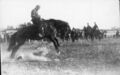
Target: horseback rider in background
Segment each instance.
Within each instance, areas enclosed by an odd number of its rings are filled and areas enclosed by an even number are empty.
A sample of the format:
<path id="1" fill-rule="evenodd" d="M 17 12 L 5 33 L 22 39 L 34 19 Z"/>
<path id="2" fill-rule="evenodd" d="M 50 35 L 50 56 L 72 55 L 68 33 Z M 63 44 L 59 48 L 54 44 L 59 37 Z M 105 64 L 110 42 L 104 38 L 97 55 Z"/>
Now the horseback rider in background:
<path id="1" fill-rule="evenodd" d="M 39 11 L 40 7 L 41 6 L 37 5 L 36 6 L 31 12 L 31 16 L 32 20 L 31 20 L 34 25 L 38 25 L 41 20 L 41 17 L 38 13 L 38 9 Z"/>
<path id="2" fill-rule="evenodd" d="M 94 30 L 99 30 L 98 26 L 95 21 L 94 24 L 93 30 L 96 31 Z"/>
<path id="3" fill-rule="evenodd" d="M 87 29 L 88 33 L 91 33 L 92 29 L 92 28 L 89 24 L 88 22 L 87 24 Z"/>

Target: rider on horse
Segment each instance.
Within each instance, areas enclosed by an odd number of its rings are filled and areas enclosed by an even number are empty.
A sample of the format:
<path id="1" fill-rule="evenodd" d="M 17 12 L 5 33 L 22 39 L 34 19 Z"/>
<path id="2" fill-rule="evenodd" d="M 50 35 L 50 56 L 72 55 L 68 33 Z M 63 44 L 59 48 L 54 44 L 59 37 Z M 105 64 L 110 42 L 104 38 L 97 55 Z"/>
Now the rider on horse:
<path id="1" fill-rule="evenodd" d="M 93 30 L 96 31 L 94 30 L 99 30 L 98 26 L 95 21 L 94 24 Z"/>
<path id="2" fill-rule="evenodd" d="M 41 18 L 39 14 L 38 13 L 39 8 L 40 10 L 40 6 L 39 5 L 35 5 L 37 6 L 31 11 L 31 15 L 32 21 L 34 25 L 38 25 L 41 20 Z"/>
<path id="3" fill-rule="evenodd" d="M 90 34 L 92 30 L 92 29 L 90 25 L 89 24 L 88 22 L 87 24 L 87 30 Z"/>

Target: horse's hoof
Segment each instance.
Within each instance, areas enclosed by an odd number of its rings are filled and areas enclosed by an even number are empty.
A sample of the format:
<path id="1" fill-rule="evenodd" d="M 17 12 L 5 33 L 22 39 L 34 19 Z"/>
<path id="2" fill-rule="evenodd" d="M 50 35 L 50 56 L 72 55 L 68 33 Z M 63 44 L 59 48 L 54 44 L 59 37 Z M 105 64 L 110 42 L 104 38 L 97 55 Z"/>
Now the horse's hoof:
<path id="1" fill-rule="evenodd" d="M 21 60 L 22 58 L 22 56 L 20 56 L 15 59 L 17 60 Z"/>
<path id="2" fill-rule="evenodd" d="M 60 52 L 57 52 L 56 55 L 59 56 L 60 54 Z"/>
<path id="3" fill-rule="evenodd" d="M 60 53 L 62 52 L 58 52 L 58 55 L 62 54 Z"/>
<path id="4" fill-rule="evenodd" d="M 14 56 L 10 56 L 10 59 L 14 59 Z"/>
<path id="5" fill-rule="evenodd" d="M 56 61 L 60 61 L 60 59 L 53 59 Z"/>

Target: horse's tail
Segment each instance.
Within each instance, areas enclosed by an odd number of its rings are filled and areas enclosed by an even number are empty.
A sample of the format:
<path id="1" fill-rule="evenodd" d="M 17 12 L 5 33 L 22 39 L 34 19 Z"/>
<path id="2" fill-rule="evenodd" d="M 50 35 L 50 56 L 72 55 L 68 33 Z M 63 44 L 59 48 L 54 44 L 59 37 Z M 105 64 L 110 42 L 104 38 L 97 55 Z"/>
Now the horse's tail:
<path id="1" fill-rule="evenodd" d="M 16 33 L 14 33 L 10 38 L 9 42 L 8 51 L 10 51 L 16 44 L 16 39 L 15 41 L 16 37 Z"/>

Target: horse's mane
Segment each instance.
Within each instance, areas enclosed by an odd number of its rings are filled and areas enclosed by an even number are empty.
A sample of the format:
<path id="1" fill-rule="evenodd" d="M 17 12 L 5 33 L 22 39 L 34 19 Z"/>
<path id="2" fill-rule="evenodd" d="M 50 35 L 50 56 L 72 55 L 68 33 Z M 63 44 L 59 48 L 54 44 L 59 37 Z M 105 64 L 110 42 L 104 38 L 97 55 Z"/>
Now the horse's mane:
<path id="1" fill-rule="evenodd" d="M 52 21 L 60 23 L 68 24 L 68 22 L 62 20 L 56 19 L 54 19 L 52 18 L 47 20 Z"/>

